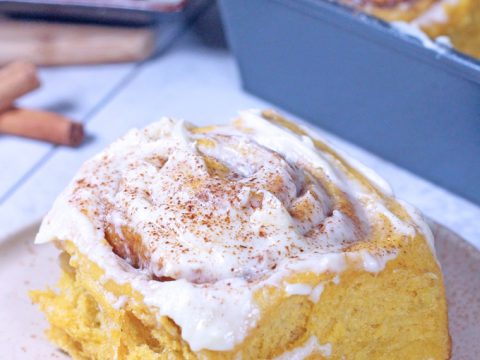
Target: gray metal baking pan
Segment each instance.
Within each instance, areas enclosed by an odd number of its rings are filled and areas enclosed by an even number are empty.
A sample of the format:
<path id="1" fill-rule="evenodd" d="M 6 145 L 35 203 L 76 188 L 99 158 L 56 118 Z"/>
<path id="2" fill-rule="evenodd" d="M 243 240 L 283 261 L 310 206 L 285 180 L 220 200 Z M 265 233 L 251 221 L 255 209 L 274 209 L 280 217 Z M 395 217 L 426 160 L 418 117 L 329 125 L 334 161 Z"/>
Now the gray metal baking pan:
<path id="1" fill-rule="evenodd" d="M 220 0 L 220 8 L 229 44 L 236 57 L 245 89 L 359 145 L 471 200 L 480 203 L 480 63 L 451 49 L 424 46 L 419 39 L 402 32 L 390 24 L 329 1 L 315 0 Z"/>

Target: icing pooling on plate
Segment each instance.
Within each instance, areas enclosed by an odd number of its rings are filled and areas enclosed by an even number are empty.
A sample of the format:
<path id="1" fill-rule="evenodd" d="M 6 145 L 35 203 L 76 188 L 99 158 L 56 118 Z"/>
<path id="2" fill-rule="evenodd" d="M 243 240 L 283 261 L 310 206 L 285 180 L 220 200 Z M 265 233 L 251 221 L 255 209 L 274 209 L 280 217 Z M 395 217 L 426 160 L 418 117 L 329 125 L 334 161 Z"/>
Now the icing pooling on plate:
<path id="1" fill-rule="evenodd" d="M 377 272 L 382 270 L 387 262 L 395 257 L 395 249 L 384 252 L 368 245 L 370 235 L 383 229 L 386 233 L 376 234 L 386 238 L 394 232 L 408 238 L 422 227 L 411 220 L 403 220 L 389 210 L 382 194 L 389 189 L 369 171 L 368 178 L 375 186 L 369 186 L 350 174 L 335 155 L 317 150 L 312 139 L 305 135 L 299 135 L 262 117 L 258 111 L 242 112 L 235 124 L 201 130 L 183 122 L 165 118 L 142 130 L 133 130 L 95 157 L 85 163 L 43 222 L 36 241 L 70 240 L 86 255 L 105 270 L 105 276 L 121 283 L 128 283 L 143 296 L 146 304 L 158 309 L 158 316 L 168 316 L 181 327 L 183 337 L 194 351 L 205 349 L 226 351 L 241 343 L 260 316 L 253 298 L 253 293 L 263 286 L 284 286 L 282 280 L 293 272 L 306 271 L 321 273 L 328 271 L 339 273 L 345 269 L 349 260 L 354 260 L 366 271 Z"/>

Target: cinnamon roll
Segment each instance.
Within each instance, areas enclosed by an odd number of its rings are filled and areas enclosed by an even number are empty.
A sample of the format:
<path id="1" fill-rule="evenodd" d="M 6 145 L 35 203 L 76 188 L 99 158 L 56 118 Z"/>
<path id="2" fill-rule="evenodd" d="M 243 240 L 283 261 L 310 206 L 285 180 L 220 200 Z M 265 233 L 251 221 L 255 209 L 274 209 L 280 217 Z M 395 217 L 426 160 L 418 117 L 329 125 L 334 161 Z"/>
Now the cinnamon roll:
<path id="1" fill-rule="evenodd" d="M 448 38 L 455 49 L 473 57 L 480 58 L 480 2 L 475 0 L 442 0 L 437 2 L 413 21 L 413 25 L 418 26 L 433 39 L 443 36 Z"/>
<path id="2" fill-rule="evenodd" d="M 444 37 L 448 38 L 453 47 L 466 54 L 475 57 L 480 58 L 480 2 L 476 0 L 339 0 L 343 3 L 388 21 L 402 21 L 409 22 L 412 26 L 417 27 L 426 33 L 430 38 L 434 40 L 440 37 Z"/>
<path id="3" fill-rule="evenodd" d="M 409 21 L 414 19 L 438 0 L 341 0 L 339 1 L 388 21 Z"/>
<path id="4" fill-rule="evenodd" d="M 54 242 L 61 251 L 62 274 L 57 290 L 33 291 L 31 296 L 45 314 L 51 326 L 47 333 L 50 339 L 76 359 L 408 359 L 448 359 L 450 346 L 447 325 L 447 310 L 441 270 L 435 256 L 432 234 L 417 210 L 394 198 L 388 185 L 370 170 L 321 141 L 310 131 L 286 120 L 274 112 L 243 111 L 230 125 L 198 127 L 183 121 L 165 118 L 141 130 L 133 130 L 83 165 L 43 221 L 36 239 L 37 243 Z"/>

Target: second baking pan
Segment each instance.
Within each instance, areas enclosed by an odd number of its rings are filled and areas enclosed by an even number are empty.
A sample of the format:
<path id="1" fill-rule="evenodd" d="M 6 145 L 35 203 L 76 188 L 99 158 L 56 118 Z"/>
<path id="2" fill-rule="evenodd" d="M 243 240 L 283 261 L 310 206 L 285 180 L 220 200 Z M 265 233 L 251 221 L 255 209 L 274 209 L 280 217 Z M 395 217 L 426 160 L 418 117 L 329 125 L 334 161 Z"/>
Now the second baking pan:
<path id="1" fill-rule="evenodd" d="M 63 19 L 79 21 L 136 25 L 144 25 L 153 23 L 162 20 L 168 20 L 176 17 L 179 12 L 184 9 L 187 0 L 0 0 L 0 12 L 6 14 L 16 16 L 25 16 L 37 18 L 58 20 Z"/>
<path id="2" fill-rule="evenodd" d="M 221 10 L 229 42 L 238 62 L 244 87 L 249 91 L 268 100 L 380 155 L 480 204 L 480 63 L 449 49 L 427 44 L 385 22 L 356 12 L 332 2 L 319 0 L 248 0 L 240 1 L 220 0 Z"/>

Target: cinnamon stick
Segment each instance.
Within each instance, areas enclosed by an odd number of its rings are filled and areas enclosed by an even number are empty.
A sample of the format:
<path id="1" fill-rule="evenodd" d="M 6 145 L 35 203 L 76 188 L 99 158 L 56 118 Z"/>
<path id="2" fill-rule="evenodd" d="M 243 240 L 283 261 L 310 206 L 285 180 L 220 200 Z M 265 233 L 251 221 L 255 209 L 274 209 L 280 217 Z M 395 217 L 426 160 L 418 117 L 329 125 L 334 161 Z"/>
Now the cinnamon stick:
<path id="1" fill-rule="evenodd" d="M 24 61 L 15 61 L 1 68 L 0 69 L 0 112 L 9 109 L 14 101 L 19 97 L 39 87 L 40 83 L 36 71 L 36 67 L 31 63 Z"/>
<path id="2" fill-rule="evenodd" d="M 58 114 L 46 111 L 35 110 L 15 108 L 12 108 L 0 114 L 0 133 L 25 137 L 50 142 L 55 144 L 71 146 L 78 146 L 83 142 L 84 136 L 83 125 Z"/>

